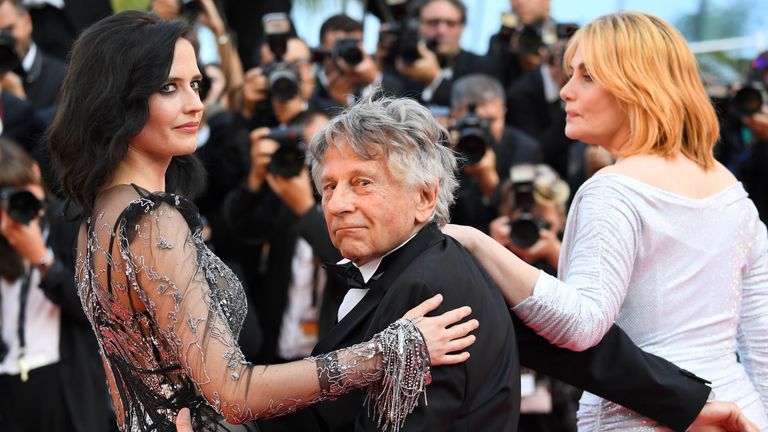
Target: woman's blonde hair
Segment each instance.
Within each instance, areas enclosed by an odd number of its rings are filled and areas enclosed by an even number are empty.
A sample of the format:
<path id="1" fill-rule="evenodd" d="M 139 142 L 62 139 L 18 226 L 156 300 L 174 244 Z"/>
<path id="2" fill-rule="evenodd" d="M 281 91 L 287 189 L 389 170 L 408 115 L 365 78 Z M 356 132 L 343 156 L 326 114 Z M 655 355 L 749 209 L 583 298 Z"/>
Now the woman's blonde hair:
<path id="1" fill-rule="evenodd" d="M 622 109 L 627 113 L 630 128 L 629 141 L 615 153 L 617 157 L 643 153 L 650 153 L 669 158 L 679 151 L 705 169 L 714 168 L 713 147 L 719 135 L 718 119 L 701 80 L 695 58 L 681 34 L 666 22 L 652 15 L 636 12 L 621 12 L 600 17 L 578 30 L 570 41 L 564 57 L 564 64 L 568 73 L 572 74 L 571 61 L 577 50 L 581 50 L 585 68 L 596 83 L 614 95 Z"/>

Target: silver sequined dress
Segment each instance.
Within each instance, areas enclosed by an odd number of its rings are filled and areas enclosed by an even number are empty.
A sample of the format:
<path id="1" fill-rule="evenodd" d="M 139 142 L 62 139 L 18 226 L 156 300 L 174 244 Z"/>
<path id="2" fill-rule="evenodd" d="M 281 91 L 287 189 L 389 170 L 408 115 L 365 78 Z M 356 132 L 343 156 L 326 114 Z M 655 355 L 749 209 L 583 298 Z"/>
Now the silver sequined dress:
<path id="1" fill-rule="evenodd" d="M 765 227 L 740 182 L 712 196 L 702 199 L 692 199 L 659 189 L 629 177 L 613 173 L 596 176 L 585 183 L 575 196 L 568 219 L 560 257 L 559 279 L 542 273 L 531 296 L 512 309 L 520 318 L 540 334 L 558 346 L 581 351 L 595 345 L 615 321 L 643 349 L 711 381 L 717 399 L 736 402 L 746 415 L 763 430 L 768 430 L 768 246 Z M 663 429 L 654 422 L 632 411 L 586 392 L 580 401 L 579 430 L 644 430 Z"/>

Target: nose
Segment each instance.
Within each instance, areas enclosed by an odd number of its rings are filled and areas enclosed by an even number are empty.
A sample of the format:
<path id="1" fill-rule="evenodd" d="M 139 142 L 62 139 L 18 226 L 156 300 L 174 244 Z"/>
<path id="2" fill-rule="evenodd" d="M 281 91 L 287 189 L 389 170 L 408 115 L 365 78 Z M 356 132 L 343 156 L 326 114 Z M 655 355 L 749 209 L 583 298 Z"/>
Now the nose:
<path id="1" fill-rule="evenodd" d="M 185 91 L 185 103 L 184 107 L 186 113 L 195 113 L 202 112 L 204 108 L 204 105 L 198 92 L 194 90 L 190 87 L 186 93 Z"/>
<path id="2" fill-rule="evenodd" d="M 567 102 L 568 101 L 573 100 L 574 97 L 572 85 L 571 85 L 573 78 L 570 78 L 561 89 L 560 91 L 560 95 L 561 99 Z"/>
<path id="3" fill-rule="evenodd" d="M 331 193 L 323 198 L 325 208 L 333 215 L 339 215 L 352 212 L 355 208 L 354 201 L 354 193 L 349 187 L 345 187 L 342 185 L 337 185 Z"/>

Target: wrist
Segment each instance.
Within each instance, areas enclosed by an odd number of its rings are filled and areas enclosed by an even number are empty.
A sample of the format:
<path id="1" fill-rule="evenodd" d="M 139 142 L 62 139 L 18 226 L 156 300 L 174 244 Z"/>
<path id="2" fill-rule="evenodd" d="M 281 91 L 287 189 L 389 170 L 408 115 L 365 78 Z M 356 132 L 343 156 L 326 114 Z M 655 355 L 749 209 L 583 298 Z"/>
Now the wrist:
<path id="1" fill-rule="evenodd" d="M 50 267 L 52 266 L 55 260 L 54 254 L 51 248 L 47 248 L 44 256 L 40 259 L 32 262 L 32 266 L 36 269 L 43 275 L 45 275 Z"/>

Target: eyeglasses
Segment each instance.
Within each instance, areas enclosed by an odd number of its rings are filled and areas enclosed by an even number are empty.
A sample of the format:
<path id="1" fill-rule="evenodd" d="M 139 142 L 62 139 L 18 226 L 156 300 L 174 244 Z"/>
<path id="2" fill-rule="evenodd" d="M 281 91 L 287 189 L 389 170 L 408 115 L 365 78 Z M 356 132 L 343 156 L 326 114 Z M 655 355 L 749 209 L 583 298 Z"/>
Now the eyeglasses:
<path id="1" fill-rule="evenodd" d="M 448 28 L 455 28 L 463 24 L 461 20 L 442 19 L 438 18 L 434 18 L 432 19 L 422 19 L 420 22 L 428 27 L 438 27 L 441 23 L 445 24 Z"/>

